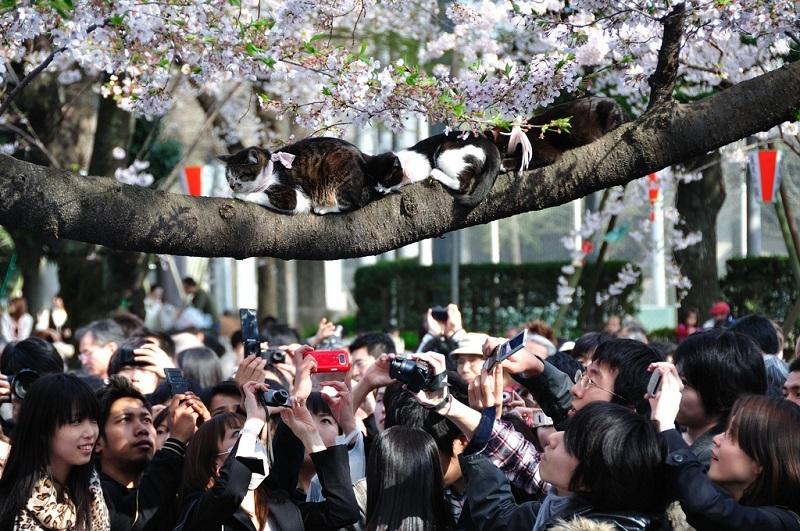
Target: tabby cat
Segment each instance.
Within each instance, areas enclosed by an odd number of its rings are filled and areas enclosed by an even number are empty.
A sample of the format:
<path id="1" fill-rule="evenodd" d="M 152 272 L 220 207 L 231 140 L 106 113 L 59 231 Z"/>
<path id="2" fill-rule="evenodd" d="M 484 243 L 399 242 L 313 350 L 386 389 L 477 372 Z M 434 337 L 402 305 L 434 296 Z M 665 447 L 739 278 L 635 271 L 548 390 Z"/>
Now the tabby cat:
<path id="1" fill-rule="evenodd" d="M 246 148 L 232 155 L 225 155 L 217 157 L 226 164 L 226 178 L 232 190 L 237 197 L 257 203 L 279 212 L 289 214 L 307 213 L 324 214 L 350 211 L 361 207 L 370 200 L 377 179 L 369 173 L 368 163 L 373 159 L 348 142 L 332 137 L 316 137 L 304 139 L 273 152 L 259 147 Z"/>
<path id="2" fill-rule="evenodd" d="M 465 135 L 461 133 L 450 133 L 432 136 L 419 142 L 410 148 L 393 153 L 387 153 L 375 156 L 369 163 L 377 180 L 375 188 L 380 194 L 386 194 L 396 191 L 403 186 L 424 180 L 430 177 L 439 182 L 454 193 L 457 204 L 467 208 L 473 208 L 484 199 L 493 186 L 501 166 L 501 157 L 498 149 L 491 140 L 484 136 Z"/>

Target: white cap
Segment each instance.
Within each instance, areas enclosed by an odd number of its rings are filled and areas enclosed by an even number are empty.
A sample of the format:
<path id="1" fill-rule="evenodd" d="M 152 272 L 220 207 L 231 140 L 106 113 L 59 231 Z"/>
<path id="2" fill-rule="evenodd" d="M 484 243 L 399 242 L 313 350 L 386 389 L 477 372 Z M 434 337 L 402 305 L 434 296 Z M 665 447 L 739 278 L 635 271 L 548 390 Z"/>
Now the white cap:
<path id="1" fill-rule="evenodd" d="M 460 346 L 449 353 L 450 357 L 465 354 L 483 356 L 483 345 L 489 336 L 487 334 L 479 333 L 467 333 L 467 338 L 462 342 Z"/>

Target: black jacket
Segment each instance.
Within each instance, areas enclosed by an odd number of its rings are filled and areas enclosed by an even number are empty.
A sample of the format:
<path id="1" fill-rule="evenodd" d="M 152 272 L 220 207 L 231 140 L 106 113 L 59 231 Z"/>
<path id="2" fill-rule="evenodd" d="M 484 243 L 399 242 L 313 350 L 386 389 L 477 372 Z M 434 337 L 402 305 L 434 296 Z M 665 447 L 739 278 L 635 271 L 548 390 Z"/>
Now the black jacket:
<path id="1" fill-rule="evenodd" d="M 269 509 L 273 531 L 329 530 L 343 527 L 358 521 L 359 513 L 349 474 L 349 465 L 346 446 L 332 446 L 324 451 L 311 454 L 326 500 L 318 503 L 305 502 L 295 505 L 284 491 L 275 490 L 270 492 Z M 213 486 L 206 491 L 187 494 L 182 501 L 179 521 L 184 521 L 184 531 L 204 531 L 222 529 L 226 531 L 256 531 L 251 520 L 240 508 L 248 488 L 252 472 L 245 464 L 235 458 L 235 449 L 225 461 Z M 269 485 L 277 484 L 273 469 L 267 481 Z"/>
<path id="2" fill-rule="evenodd" d="M 509 483 L 503 473 L 484 456 L 479 454 L 462 454 L 459 458 L 462 470 L 467 481 L 466 494 L 470 512 L 475 528 L 485 531 L 531 531 L 542 503 L 538 501 L 531 501 L 518 504 L 515 500 Z M 554 515 L 554 519 L 544 524 L 546 529 L 560 519 L 569 520 L 576 517 L 613 524 L 619 531 L 645 531 L 653 529 L 657 524 L 655 518 L 644 514 L 624 512 L 603 512 L 577 499 L 566 512 Z"/>
<path id="3" fill-rule="evenodd" d="M 523 373 L 512 377 L 527 389 L 542 409 L 544 413 L 552 419 L 556 427 L 563 429 L 564 423 L 568 421 L 567 415 L 571 408 L 572 396 L 570 391 L 574 383 L 569 376 L 547 361 L 543 359 L 544 369 L 542 373 L 534 377 L 528 377 Z"/>
<path id="4" fill-rule="evenodd" d="M 761 531 L 800 531 L 800 516 L 786 509 L 778 507 L 754 507 L 741 505 L 707 477 L 705 468 L 692 452 L 677 430 L 667 430 L 661 434 L 666 442 L 669 454 L 666 461 L 668 477 L 675 494 L 690 524 L 698 531 L 715 531 L 751 529 Z"/>
<path id="5" fill-rule="evenodd" d="M 175 439 L 168 439 L 161 450 L 156 453 L 140 478 L 137 489 L 128 489 L 100 471 L 100 477 L 105 498 L 109 511 L 111 531 L 152 531 L 171 530 L 174 526 L 176 511 L 176 496 L 181 481 L 185 450 L 185 444 Z"/>

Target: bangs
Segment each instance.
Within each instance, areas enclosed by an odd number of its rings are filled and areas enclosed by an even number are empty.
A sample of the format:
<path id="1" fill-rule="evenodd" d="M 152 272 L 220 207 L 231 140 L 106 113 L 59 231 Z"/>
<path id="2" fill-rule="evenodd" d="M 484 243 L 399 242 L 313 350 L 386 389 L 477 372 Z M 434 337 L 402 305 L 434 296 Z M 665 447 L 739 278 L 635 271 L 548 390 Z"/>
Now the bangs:
<path id="1" fill-rule="evenodd" d="M 308 410 L 315 415 L 327 415 L 333 417 L 333 414 L 330 408 L 320 392 L 315 392 L 310 393 L 306 403 Z"/>
<path id="2" fill-rule="evenodd" d="M 65 406 L 60 409 L 58 421 L 61 425 L 66 424 L 75 420 L 82 421 L 86 419 L 94 420 L 99 423 L 100 415 L 100 407 L 97 399 L 89 387 L 83 382 L 79 380 L 73 384 L 65 382 L 67 387 L 70 387 L 74 389 L 64 389 L 69 393 L 65 396 L 71 396 L 72 401 L 64 401 Z M 66 407 L 67 403 L 69 407 Z"/>
<path id="3" fill-rule="evenodd" d="M 214 431 L 217 431 L 218 442 L 222 442 L 224 440 L 227 429 L 241 430 L 245 423 L 245 418 L 241 415 L 237 413 L 228 412 L 216 416 L 205 422 L 204 425 L 209 424 Z"/>

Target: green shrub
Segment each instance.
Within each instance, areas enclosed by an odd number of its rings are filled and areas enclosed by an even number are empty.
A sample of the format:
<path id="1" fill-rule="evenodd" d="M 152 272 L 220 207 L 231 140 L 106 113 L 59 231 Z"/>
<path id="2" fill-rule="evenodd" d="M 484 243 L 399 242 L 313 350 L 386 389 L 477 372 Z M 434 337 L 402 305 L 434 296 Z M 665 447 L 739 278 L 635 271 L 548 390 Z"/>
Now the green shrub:
<path id="1" fill-rule="evenodd" d="M 756 313 L 764 315 L 772 319 L 783 320 L 790 310 L 797 295 L 797 291 L 789 262 L 787 257 L 771 256 L 767 257 L 736 258 L 726 261 L 726 276 L 719 282 L 725 299 L 731 306 L 735 316 Z"/>
<path id="2" fill-rule="evenodd" d="M 557 262 L 514 264 L 478 264 L 462 265 L 460 269 L 460 307 L 466 329 L 502 335 L 508 328 L 539 317 L 551 323 L 557 310 L 555 305 L 557 281 L 563 263 Z M 450 270 L 448 265 L 420 266 L 413 260 L 400 260 L 360 268 L 356 271 L 354 295 L 359 308 L 356 324 L 359 330 L 381 330 L 386 322 L 395 321 L 401 330 L 420 331 L 426 308 L 438 304 L 445 305 L 449 302 Z M 597 318 L 603 320 L 610 313 L 624 314 L 634 313 L 641 288 L 640 283 L 628 287 L 621 295 L 612 298 L 604 304 Z M 608 262 L 603 267 L 600 286 L 607 286 L 617 279 L 617 274 L 624 262 Z M 583 290 L 580 285 L 566 322 L 570 333 L 577 333 L 576 318 L 582 299 Z M 584 272 L 583 280 L 589 278 L 594 266 L 590 264 Z M 599 327 L 601 323 L 593 323 L 591 327 Z"/>

